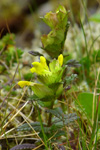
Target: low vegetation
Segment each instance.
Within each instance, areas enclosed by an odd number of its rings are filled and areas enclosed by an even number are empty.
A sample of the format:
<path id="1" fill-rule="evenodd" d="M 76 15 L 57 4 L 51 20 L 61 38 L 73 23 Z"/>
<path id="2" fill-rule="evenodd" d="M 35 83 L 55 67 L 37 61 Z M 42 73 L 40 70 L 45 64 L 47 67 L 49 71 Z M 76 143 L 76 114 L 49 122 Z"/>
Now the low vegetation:
<path id="1" fill-rule="evenodd" d="M 55 12 L 48 12 L 42 19 L 51 29 L 49 33 L 41 36 L 41 42 L 42 44 L 41 51 L 32 51 L 28 50 L 25 52 L 16 47 L 15 39 L 15 34 L 6 34 L 0 41 L 0 111 L 0 149 L 17 150 L 25 149 L 40 150 L 63 150 L 67 149 L 80 150 L 100 150 L 99 140 L 100 141 L 100 102 L 99 88 L 100 84 L 100 72 L 99 63 L 100 61 L 99 34 L 96 36 L 92 34 L 91 25 L 94 22 L 100 22 L 98 14 L 93 16 L 88 20 L 88 24 L 84 25 L 80 18 L 80 27 L 78 27 L 76 23 L 72 28 L 68 19 L 69 12 L 60 4 Z"/>

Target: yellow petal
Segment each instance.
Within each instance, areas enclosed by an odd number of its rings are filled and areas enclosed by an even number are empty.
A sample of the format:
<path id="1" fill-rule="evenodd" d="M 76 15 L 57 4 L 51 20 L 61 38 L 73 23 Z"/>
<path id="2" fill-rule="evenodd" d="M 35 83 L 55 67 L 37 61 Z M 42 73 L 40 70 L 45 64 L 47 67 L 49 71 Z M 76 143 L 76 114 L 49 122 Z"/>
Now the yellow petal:
<path id="1" fill-rule="evenodd" d="M 47 65 L 45 57 L 41 56 L 40 57 L 40 62 L 44 69 L 49 70 L 48 66 Z"/>
<path id="2" fill-rule="evenodd" d="M 62 66 L 63 64 L 63 55 L 61 53 L 58 57 L 59 64 Z"/>
<path id="3" fill-rule="evenodd" d="M 33 62 L 32 65 L 36 68 L 37 67 L 41 67 L 41 64 L 38 62 Z"/>
<path id="4" fill-rule="evenodd" d="M 34 85 L 33 84 L 33 82 L 27 81 L 19 81 L 18 84 L 19 86 L 23 88 L 23 87 L 27 85 L 28 86 Z"/>
<path id="5" fill-rule="evenodd" d="M 36 70 L 33 66 L 30 70 L 32 73 L 36 72 Z"/>
<path id="6" fill-rule="evenodd" d="M 45 57 L 41 56 L 40 57 L 40 62 L 41 64 L 46 63 L 46 61 Z"/>
<path id="7" fill-rule="evenodd" d="M 33 62 L 32 65 L 35 67 L 31 68 L 31 72 L 34 72 L 38 74 L 42 74 L 44 69 L 41 63 L 37 62 Z"/>

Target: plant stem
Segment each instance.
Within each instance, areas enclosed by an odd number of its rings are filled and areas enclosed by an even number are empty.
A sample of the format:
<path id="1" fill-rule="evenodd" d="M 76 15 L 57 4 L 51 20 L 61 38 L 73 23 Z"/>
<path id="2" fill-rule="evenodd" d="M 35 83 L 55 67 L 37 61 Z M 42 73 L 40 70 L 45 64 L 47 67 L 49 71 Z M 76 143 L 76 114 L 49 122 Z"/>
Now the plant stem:
<path id="1" fill-rule="evenodd" d="M 51 125 L 52 114 L 49 114 L 48 125 L 48 126 L 52 126 Z"/>
<path id="2" fill-rule="evenodd" d="M 49 115 L 48 122 L 48 127 L 51 126 L 52 116 L 51 112 Z M 52 101 L 50 109 L 53 109 L 54 101 Z"/>
<path id="3" fill-rule="evenodd" d="M 37 106 L 38 110 L 38 115 L 40 123 L 43 136 L 45 145 L 46 150 L 48 150 L 47 139 L 46 135 L 44 131 L 42 120 L 40 112 L 38 107 Z"/>

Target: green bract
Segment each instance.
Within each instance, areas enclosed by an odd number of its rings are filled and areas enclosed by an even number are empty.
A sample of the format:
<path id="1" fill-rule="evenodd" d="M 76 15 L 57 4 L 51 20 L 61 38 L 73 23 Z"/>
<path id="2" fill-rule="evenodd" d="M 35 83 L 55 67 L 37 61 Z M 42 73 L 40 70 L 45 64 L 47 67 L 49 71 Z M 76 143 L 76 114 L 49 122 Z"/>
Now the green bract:
<path id="1" fill-rule="evenodd" d="M 41 37 L 42 45 L 43 43 L 43 48 L 50 56 L 54 58 L 55 57 L 56 57 L 61 53 L 62 53 L 63 48 L 66 36 L 67 31 L 69 26 L 68 19 L 68 13 L 64 7 L 60 5 L 56 11 L 56 13 L 54 13 L 50 12 L 45 15 L 43 19 L 44 23 L 45 22 L 49 27 L 50 25 L 51 31 L 48 35 L 44 35 Z"/>

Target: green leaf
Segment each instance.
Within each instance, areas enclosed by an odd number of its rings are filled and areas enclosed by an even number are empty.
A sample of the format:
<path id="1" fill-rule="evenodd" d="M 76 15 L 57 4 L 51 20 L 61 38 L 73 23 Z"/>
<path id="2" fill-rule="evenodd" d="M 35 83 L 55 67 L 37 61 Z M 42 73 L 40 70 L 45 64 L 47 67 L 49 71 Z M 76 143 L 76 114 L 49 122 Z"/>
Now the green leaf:
<path id="1" fill-rule="evenodd" d="M 60 107 L 59 106 L 58 108 L 50 109 L 46 109 L 46 112 L 49 113 L 50 113 L 55 116 L 54 120 L 52 124 L 54 127 L 54 125 L 58 128 L 60 128 L 64 126 L 65 125 L 69 125 L 67 124 L 71 123 L 76 120 L 80 118 L 74 113 L 66 114 L 65 115 Z"/>
<path id="2" fill-rule="evenodd" d="M 76 120 L 80 118 L 76 115 L 78 114 L 72 113 L 66 115 L 65 113 L 62 117 L 63 118 L 56 118 L 55 116 L 55 119 L 52 124 L 56 126 L 56 128 L 61 128 L 65 126 L 65 125 L 69 125 L 70 124 Z"/>
<path id="3" fill-rule="evenodd" d="M 75 113 L 71 113 L 71 114 L 64 115 L 63 120 L 60 118 L 56 118 L 55 116 L 55 119 L 50 127 L 47 127 L 46 124 L 43 123 L 44 132 L 47 134 L 50 134 L 51 135 L 55 133 L 53 132 L 60 131 L 59 129 L 63 129 L 61 128 L 65 126 L 65 125 L 69 125 L 69 123 L 71 123 L 76 120 L 78 119 L 78 117 Z M 31 123 L 30 124 L 30 125 L 26 123 L 18 127 L 17 129 L 18 133 L 20 131 L 32 131 L 32 127 L 36 132 L 40 132 L 40 135 L 42 131 L 40 122 L 33 122 Z M 62 111 L 60 109 L 58 110 L 59 114 L 61 113 L 62 115 Z M 60 136 L 65 133 L 59 133 L 59 137 Z M 53 115 L 54 114 L 56 113 L 52 111 Z"/>
<path id="4" fill-rule="evenodd" d="M 30 125 L 26 123 L 22 125 L 17 128 L 17 131 L 31 131 L 32 129 L 32 128 L 37 132 L 41 132 L 41 127 L 40 122 L 34 122 L 30 123 Z M 44 123 L 44 125 L 45 125 L 45 124 Z"/>
<path id="5" fill-rule="evenodd" d="M 27 150 L 35 148 L 37 146 L 35 144 L 31 144 L 27 143 L 28 144 L 24 143 L 26 144 L 21 144 L 17 145 L 10 149 L 11 150 L 20 150 L 24 149 L 25 150 L 26 149 Z"/>
<path id="6" fill-rule="evenodd" d="M 90 21 L 97 22 L 99 23 L 100 21 L 100 13 L 97 13 L 93 15 L 89 18 Z"/>
<path id="7" fill-rule="evenodd" d="M 52 13 L 50 10 L 50 12 L 46 14 L 44 18 L 42 18 L 45 23 L 52 29 L 56 26 L 57 22 L 57 17 L 56 13 Z"/>
<path id="8" fill-rule="evenodd" d="M 25 123 L 17 128 L 18 133 L 20 131 L 32 131 L 32 127 L 36 132 L 42 132 L 41 126 L 40 122 L 33 122 L 31 123 L 30 124 L 30 125 L 26 123 Z M 47 127 L 46 124 L 43 123 L 44 132 L 46 133 L 50 133 L 50 130 L 52 130 L 52 127 Z"/>
<path id="9" fill-rule="evenodd" d="M 59 118 L 63 118 L 61 117 L 65 115 L 64 114 L 61 108 L 59 106 L 58 108 L 50 109 L 46 109 L 46 112 L 49 113 L 50 113 L 55 116 Z"/>
<path id="10" fill-rule="evenodd" d="M 92 113 L 93 101 L 93 97 L 94 97 L 93 93 L 87 93 L 89 92 L 83 93 L 85 92 L 81 93 L 78 95 L 78 100 L 76 100 L 76 104 L 78 105 L 81 110 L 81 111 L 86 113 L 87 117 L 92 118 Z M 94 110 L 94 113 L 96 113 L 96 101 L 98 98 L 98 96 L 95 96 Z M 99 111 L 98 111 L 100 115 L 100 103 L 99 105 Z"/>
<path id="11" fill-rule="evenodd" d="M 43 107 L 50 108 L 53 100 L 55 100 L 50 97 L 45 98 L 47 97 L 44 98 L 39 100 L 38 99 L 38 104 Z"/>
<path id="12" fill-rule="evenodd" d="M 44 55 L 36 51 L 29 51 L 28 53 L 34 56 L 42 56 Z"/>

